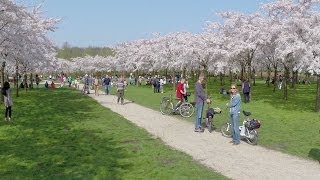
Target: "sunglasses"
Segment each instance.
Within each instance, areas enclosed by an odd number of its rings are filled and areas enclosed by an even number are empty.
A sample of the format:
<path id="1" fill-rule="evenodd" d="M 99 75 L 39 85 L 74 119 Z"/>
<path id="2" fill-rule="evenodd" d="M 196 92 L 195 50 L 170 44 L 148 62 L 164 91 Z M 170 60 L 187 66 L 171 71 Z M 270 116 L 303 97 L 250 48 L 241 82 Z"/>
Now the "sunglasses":
<path id="1" fill-rule="evenodd" d="M 235 88 L 230 88 L 233 89 L 237 89 Z"/>

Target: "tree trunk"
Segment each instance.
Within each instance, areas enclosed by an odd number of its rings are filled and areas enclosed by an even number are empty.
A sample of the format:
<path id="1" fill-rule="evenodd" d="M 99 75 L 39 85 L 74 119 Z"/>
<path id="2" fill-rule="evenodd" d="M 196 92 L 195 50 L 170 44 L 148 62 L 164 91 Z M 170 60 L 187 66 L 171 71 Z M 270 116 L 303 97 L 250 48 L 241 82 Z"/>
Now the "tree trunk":
<path id="1" fill-rule="evenodd" d="M 223 86 L 224 85 L 223 82 L 223 75 L 221 71 L 219 75 L 220 77 L 220 85 Z"/>
<path id="2" fill-rule="evenodd" d="M 184 67 L 182 73 L 183 78 L 187 79 L 185 78 L 187 78 L 186 73 L 186 67 Z"/>
<path id="3" fill-rule="evenodd" d="M 25 70 L 24 79 L 24 83 L 26 92 L 28 88 L 27 78 L 27 74 Z"/>
<path id="4" fill-rule="evenodd" d="M 253 73 L 252 71 L 253 75 L 252 77 L 253 81 L 253 86 L 256 86 L 256 82 L 255 73 L 255 68 L 253 68 Z"/>
<path id="5" fill-rule="evenodd" d="M 273 91 L 274 93 L 277 87 L 277 76 L 278 70 L 277 69 L 277 65 L 275 65 L 274 68 L 274 86 Z"/>
<path id="6" fill-rule="evenodd" d="M 298 85 L 299 81 L 299 74 L 297 69 L 295 75 L 296 82 Z"/>
<path id="7" fill-rule="evenodd" d="M 284 67 L 285 69 L 285 75 L 283 80 L 284 86 L 283 85 L 284 89 L 284 99 L 287 100 L 288 100 L 288 90 L 289 78 L 289 74 L 290 72 L 288 67 Z"/>
<path id="8" fill-rule="evenodd" d="M 174 92 L 173 97 L 175 97 L 176 88 L 175 81 L 175 71 L 173 71 L 172 74 L 172 79 L 171 77 L 172 80 L 173 92 L 173 94 Z"/>
<path id="9" fill-rule="evenodd" d="M 33 73 L 31 73 L 30 76 L 30 89 L 33 89 Z"/>
<path id="10" fill-rule="evenodd" d="M 16 59 L 16 96 L 19 97 L 19 80 L 18 67 L 18 63 Z"/>
<path id="11" fill-rule="evenodd" d="M 295 90 L 296 78 L 295 80 L 296 75 L 295 77 L 295 71 L 292 70 L 291 74 L 292 72 L 291 81 L 291 88 L 294 88 Z"/>
<path id="12" fill-rule="evenodd" d="M 261 67 L 260 78 L 261 79 L 263 79 L 263 69 Z"/>
<path id="13" fill-rule="evenodd" d="M 231 85 L 233 81 L 233 74 L 231 70 L 232 69 L 229 69 L 230 83 Z"/>
<path id="14" fill-rule="evenodd" d="M 268 75 L 267 80 L 268 78 L 267 85 L 269 87 L 270 87 L 271 73 L 271 69 L 269 66 L 267 70 Z"/>
<path id="15" fill-rule="evenodd" d="M 245 68 L 243 64 L 241 62 L 241 70 L 240 79 L 243 80 L 244 78 Z"/>
<path id="16" fill-rule="evenodd" d="M 315 110 L 316 112 L 320 112 L 320 75 L 317 75 L 317 88 L 316 92 L 317 90 L 316 99 L 316 103 Z"/>

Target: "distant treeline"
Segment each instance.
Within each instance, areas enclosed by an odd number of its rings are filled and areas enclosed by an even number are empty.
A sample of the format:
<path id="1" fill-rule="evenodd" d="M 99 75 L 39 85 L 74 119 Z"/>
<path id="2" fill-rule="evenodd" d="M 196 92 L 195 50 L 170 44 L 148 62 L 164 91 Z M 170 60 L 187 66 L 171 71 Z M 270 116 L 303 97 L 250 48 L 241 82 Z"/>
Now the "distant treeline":
<path id="1" fill-rule="evenodd" d="M 57 55 L 58 58 L 69 59 L 69 60 L 73 58 L 79 57 L 83 57 L 87 55 L 91 56 L 95 56 L 97 55 L 105 57 L 108 56 L 113 56 L 113 54 L 114 54 L 112 49 L 108 47 L 84 47 L 86 48 L 78 47 L 73 47 L 68 44 L 69 43 L 64 43 L 62 47 L 57 49 L 58 54 Z"/>

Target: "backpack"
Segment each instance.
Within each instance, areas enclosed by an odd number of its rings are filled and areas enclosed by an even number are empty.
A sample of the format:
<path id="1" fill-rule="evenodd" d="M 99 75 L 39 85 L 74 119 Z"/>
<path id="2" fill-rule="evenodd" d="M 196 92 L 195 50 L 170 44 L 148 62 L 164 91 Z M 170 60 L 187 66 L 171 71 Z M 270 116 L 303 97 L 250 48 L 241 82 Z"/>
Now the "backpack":
<path id="1" fill-rule="evenodd" d="M 251 130 L 260 128 L 261 124 L 261 122 L 260 121 L 256 119 L 252 119 L 249 123 L 248 125 L 248 129 Z"/>

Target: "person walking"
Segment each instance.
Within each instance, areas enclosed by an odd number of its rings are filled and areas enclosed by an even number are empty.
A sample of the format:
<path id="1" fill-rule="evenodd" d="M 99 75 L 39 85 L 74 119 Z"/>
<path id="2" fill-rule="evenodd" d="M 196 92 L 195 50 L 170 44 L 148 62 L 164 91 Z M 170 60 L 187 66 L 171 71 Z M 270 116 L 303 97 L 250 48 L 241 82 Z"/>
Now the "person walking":
<path id="1" fill-rule="evenodd" d="M 238 94 L 237 86 L 235 85 L 231 85 L 231 90 L 230 102 L 226 104 L 230 109 L 230 117 L 231 127 L 232 141 L 229 143 L 233 143 L 233 145 L 238 145 L 240 144 L 240 140 L 239 121 L 240 117 L 241 101 L 241 97 L 239 93 Z"/>
<path id="2" fill-rule="evenodd" d="M 196 108 L 195 125 L 195 132 L 203 132 L 204 130 L 201 126 L 202 115 L 203 113 L 204 102 L 210 103 L 210 99 L 206 96 L 203 86 L 204 85 L 204 81 L 205 79 L 203 74 L 200 74 L 199 78 L 195 85 L 195 96 Z"/>
<path id="3" fill-rule="evenodd" d="M 105 90 L 105 94 L 108 95 L 109 95 L 110 91 L 110 84 L 111 80 L 109 76 L 107 74 L 106 77 L 105 77 L 103 82 L 104 84 Z"/>
<path id="4" fill-rule="evenodd" d="M 245 79 L 242 84 L 242 90 L 244 98 L 244 103 L 249 103 L 250 101 L 250 95 L 251 87 L 249 81 L 246 79 Z"/>
<path id="5" fill-rule="evenodd" d="M 99 84 L 99 78 L 97 77 L 95 77 L 94 82 L 94 87 L 95 95 L 98 96 L 99 96 L 99 86 L 100 82 Z"/>
<path id="6" fill-rule="evenodd" d="M 9 82 L 6 81 L 4 84 L 3 88 L 2 89 L 2 94 L 4 97 L 4 104 L 6 109 L 5 112 L 5 121 L 11 121 L 12 109 L 13 101 L 12 99 L 10 86 Z"/>
<path id="7" fill-rule="evenodd" d="M 118 105 L 121 100 L 121 105 L 124 105 L 124 91 L 125 87 L 124 83 L 123 78 L 120 78 L 116 86 L 117 90 L 117 97 L 118 97 L 117 101 Z"/>

